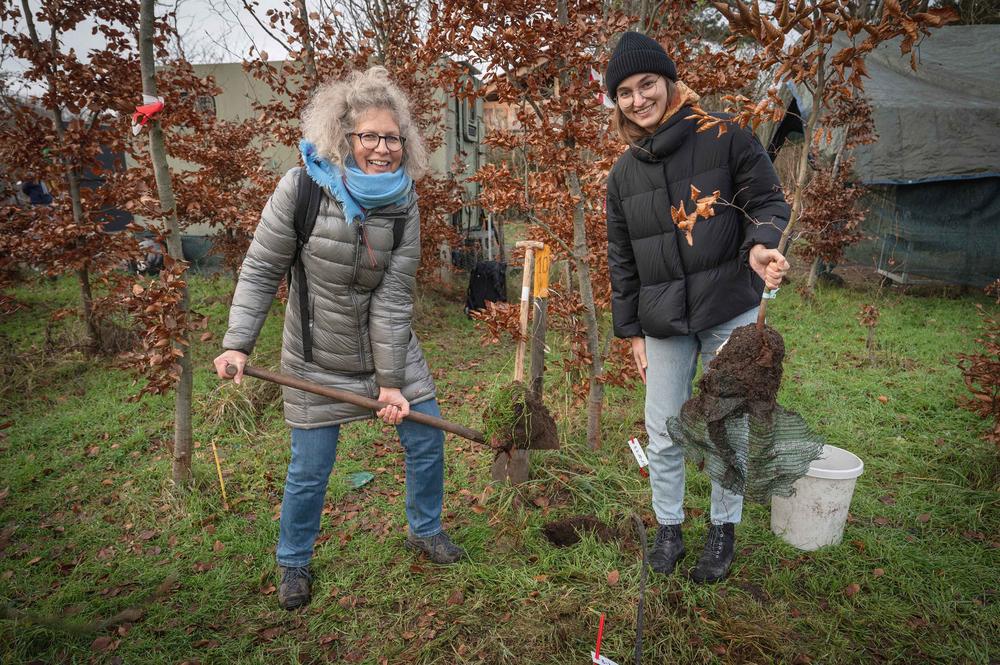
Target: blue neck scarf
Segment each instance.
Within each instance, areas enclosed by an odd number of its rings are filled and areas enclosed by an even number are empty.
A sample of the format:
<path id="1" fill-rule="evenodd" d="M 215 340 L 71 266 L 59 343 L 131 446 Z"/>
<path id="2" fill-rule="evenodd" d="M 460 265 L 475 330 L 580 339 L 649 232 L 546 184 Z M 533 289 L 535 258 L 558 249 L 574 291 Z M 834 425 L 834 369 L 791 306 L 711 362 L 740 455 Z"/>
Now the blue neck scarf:
<path id="1" fill-rule="evenodd" d="M 351 224 L 357 218 L 363 222 L 368 210 L 393 204 L 404 203 L 412 187 L 412 180 L 402 167 L 391 173 L 369 175 L 363 172 L 354 162 L 353 157 L 349 157 L 344 171 L 318 154 L 314 145 L 303 138 L 299 146 L 307 173 L 318 184 L 323 187 L 341 204 L 347 223 Z"/>

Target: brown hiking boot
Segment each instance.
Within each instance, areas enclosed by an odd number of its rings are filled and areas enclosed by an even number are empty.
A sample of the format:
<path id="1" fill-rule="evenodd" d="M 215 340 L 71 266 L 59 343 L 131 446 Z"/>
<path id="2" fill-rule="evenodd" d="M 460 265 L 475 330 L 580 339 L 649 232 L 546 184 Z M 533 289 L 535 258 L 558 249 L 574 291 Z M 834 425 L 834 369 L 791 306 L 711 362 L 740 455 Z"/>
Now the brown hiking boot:
<path id="1" fill-rule="evenodd" d="M 308 567 L 290 567 L 278 566 L 281 573 L 281 579 L 278 591 L 278 601 L 281 608 L 291 611 L 307 605 L 311 599 L 311 587 L 312 577 Z"/>
<path id="2" fill-rule="evenodd" d="M 440 564 L 448 564 L 455 563 L 464 556 L 464 550 L 452 542 L 445 532 L 441 531 L 433 536 L 419 538 L 409 533 L 404 543 L 406 548 L 424 553 L 432 562 Z"/>

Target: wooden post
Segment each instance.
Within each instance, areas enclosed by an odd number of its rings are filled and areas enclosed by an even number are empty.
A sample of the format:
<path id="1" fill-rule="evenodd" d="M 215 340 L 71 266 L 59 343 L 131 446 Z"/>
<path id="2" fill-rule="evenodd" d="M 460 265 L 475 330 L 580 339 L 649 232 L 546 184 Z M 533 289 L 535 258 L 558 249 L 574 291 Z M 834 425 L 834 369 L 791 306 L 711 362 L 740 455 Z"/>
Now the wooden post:
<path id="1" fill-rule="evenodd" d="M 442 240 L 439 246 L 439 275 L 441 282 L 449 286 L 451 282 L 451 271 L 450 267 L 452 263 L 450 243 L 446 240 Z"/>
<path id="2" fill-rule="evenodd" d="M 545 343 L 547 319 L 547 303 L 550 267 L 551 263 L 551 249 L 545 245 L 538 253 L 534 269 L 533 289 L 534 293 L 531 344 L 531 357 L 529 389 L 541 400 L 542 394 L 545 354 Z"/>

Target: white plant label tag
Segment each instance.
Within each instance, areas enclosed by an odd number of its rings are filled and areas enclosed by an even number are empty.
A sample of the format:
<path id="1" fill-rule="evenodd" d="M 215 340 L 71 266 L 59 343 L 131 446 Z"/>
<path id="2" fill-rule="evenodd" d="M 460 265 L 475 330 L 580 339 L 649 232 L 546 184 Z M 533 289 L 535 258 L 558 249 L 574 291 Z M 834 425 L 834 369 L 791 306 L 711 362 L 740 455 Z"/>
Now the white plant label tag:
<path id="1" fill-rule="evenodd" d="M 643 468 L 649 465 L 649 461 L 645 454 L 641 445 L 637 438 L 633 438 L 628 441 L 628 444 L 640 468 Z"/>
<path id="2" fill-rule="evenodd" d="M 598 657 L 594 651 L 591 652 L 592 663 L 596 665 L 618 665 L 616 662 L 602 655 Z"/>
<path id="3" fill-rule="evenodd" d="M 762 295 L 762 299 L 775 299 L 780 287 L 772 290 L 765 289 Z"/>

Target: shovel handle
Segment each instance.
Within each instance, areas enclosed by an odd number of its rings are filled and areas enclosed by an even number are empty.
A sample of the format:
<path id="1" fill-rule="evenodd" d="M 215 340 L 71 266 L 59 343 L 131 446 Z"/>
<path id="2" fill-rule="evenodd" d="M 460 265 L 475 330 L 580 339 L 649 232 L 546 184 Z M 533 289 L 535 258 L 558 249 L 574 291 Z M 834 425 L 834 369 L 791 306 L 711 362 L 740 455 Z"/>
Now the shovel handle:
<path id="1" fill-rule="evenodd" d="M 374 411 L 378 411 L 389 405 L 370 398 L 346 391 L 320 385 L 316 383 L 249 365 L 244 365 L 243 374 L 253 377 L 330 398 L 336 401 L 345 402 Z M 483 433 L 441 418 L 411 410 L 405 419 L 440 429 L 478 443 L 486 443 Z M 235 365 L 227 365 L 226 374 L 232 378 L 237 372 Z"/>

